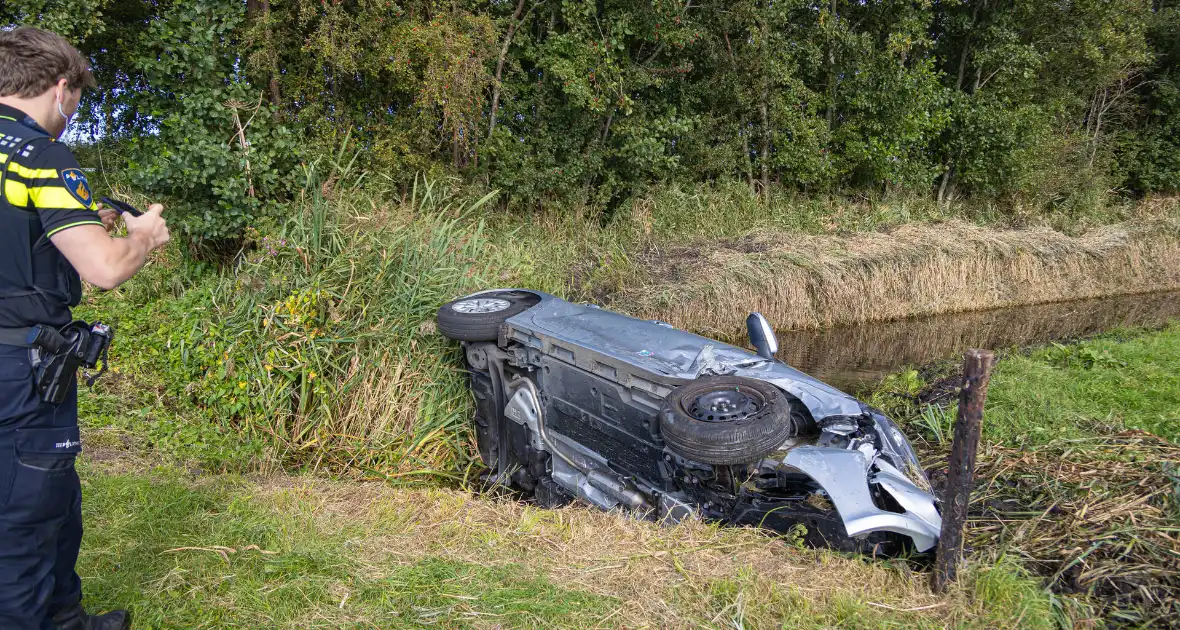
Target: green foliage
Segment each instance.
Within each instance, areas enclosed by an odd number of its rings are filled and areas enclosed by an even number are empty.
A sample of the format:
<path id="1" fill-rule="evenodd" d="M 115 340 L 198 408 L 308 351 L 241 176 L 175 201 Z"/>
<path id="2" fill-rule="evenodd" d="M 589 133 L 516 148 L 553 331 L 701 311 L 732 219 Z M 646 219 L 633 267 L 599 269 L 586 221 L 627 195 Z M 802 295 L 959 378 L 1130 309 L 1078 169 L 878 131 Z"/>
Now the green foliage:
<path id="1" fill-rule="evenodd" d="M 1127 366 L 1126 361 L 1119 360 L 1113 357 L 1109 349 L 1102 349 L 1089 345 L 1073 345 L 1069 346 L 1054 342 L 1041 354 L 1046 361 L 1063 368 L 1076 368 L 1084 370 L 1101 369 L 1114 369 Z"/>
<path id="2" fill-rule="evenodd" d="M 274 465 L 370 471 L 386 475 L 459 477 L 470 460 L 468 414 L 470 399 L 452 343 L 430 331 L 438 304 L 484 284 L 489 260 L 480 222 L 469 217 L 493 196 L 466 203 L 456 202 L 442 185 L 421 180 L 406 203 L 371 211 L 389 198 L 389 185 L 374 183 L 362 189 L 363 178 L 348 168 L 354 159 L 317 161 L 307 167 L 300 204 L 288 206 L 288 219 L 267 233 L 250 232 L 247 250 L 232 269 L 198 272 L 188 286 L 143 288 L 158 281 L 154 274 L 183 276 L 180 269 L 153 269 L 129 286 L 145 303 L 104 295 L 79 313 L 92 309 L 119 329 L 113 360 L 127 378 L 154 391 L 142 397 L 127 395 L 121 409 L 87 408 L 88 422 L 134 431 L 158 449 L 215 469 L 243 470 Z M 358 222 L 360 209 L 371 213 Z"/>
<path id="3" fill-rule="evenodd" d="M 1141 136 L 1127 143 L 1126 168 L 1131 171 L 1131 183 L 1142 191 L 1180 191 L 1180 36 L 1180 3 L 1162 3 L 1149 27 L 1148 38 L 1156 55 L 1154 67 L 1146 74 L 1144 108 L 1146 115 Z"/>
<path id="4" fill-rule="evenodd" d="M 115 0 L 7 0 L 4 7 L 0 7 L 0 27 L 6 22 L 16 24 L 33 24 L 61 35 L 71 40 L 78 41 L 102 32 L 104 28 L 104 14 L 110 5 L 115 4 Z"/>
<path id="5" fill-rule="evenodd" d="M 134 142 L 128 155 L 138 185 L 175 198 L 186 232 L 196 241 L 235 241 L 289 191 L 295 148 L 335 147 L 346 136 L 367 167 L 408 188 L 416 173 L 460 172 L 469 182 L 505 191 L 508 203 L 586 202 L 611 209 L 659 183 L 741 180 L 756 194 L 769 185 L 789 191 L 856 193 L 898 191 L 946 200 L 1019 198 L 1072 211 L 1100 204 L 1107 190 L 1126 185 L 1142 193 L 1177 189 L 1177 67 L 1180 18 L 1174 1 L 985 2 L 970 0 L 787 0 L 604 2 L 416 0 L 142 2 L 19 0 L 0 9 L 0 22 L 40 24 L 64 32 L 93 57 L 102 89 L 86 99 L 93 134 Z M 243 143 L 234 116 L 247 127 Z"/>
<path id="6" fill-rule="evenodd" d="M 243 432 L 216 406 L 191 403 L 185 387 L 191 377 L 172 342 L 178 330 L 200 329 L 212 314 L 211 309 L 218 284 L 216 275 L 206 272 L 186 272 L 171 263 L 158 262 L 148 266 L 136 281 L 114 293 L 93 297 L 74 310 L 77 317 L 90 321 L 101 320 L 112 325 L 116 333 L 110 351 L 111 371 L 97 382 L 95 389 L 79 395 L 79 413 L 84 427 L 96 429 L 95 435 L 108 436 L 113 446 L 125 449 L 125 441 L 179 460 L 195 462 L 211 470 L 253 471 L 268 452 L 266 437 Z M 189 283 L 179 280 L 190 274 Z"/>
<path id="7" fill-rule="evenodd" d="M 1171 192 L 1180 191 L 1180 67 L 1175 72 L 1177 78 L 1166 78 L 1156 85 L 1151 112 L 1152 121 L 1148 126 L 1142 140 L 1134 167 L 1136 169 L 1134 182 L 1141 190 Z"/>
<path id="8" fill-rule="evenodd" d="M 182 228 L 198 245 L 225 243 L 236 244 L 245 229 L 290 192 L 297 145 L 287 129 L 275 124 L 271 108 L 264 106 L 260 92 L 252 89 L 240 72 L 238 33 L 244 20 L 241 3 L 230 0 L 199 0 L 175 4 L 149 25 L 130 62 L 152 89 L 138 92 L 129 104 L 141 112 L 140 125 L 150 132 L 130 138 L 131 159 L 128 167 L 134 184 L 151 193 L 167 195 Z"/>

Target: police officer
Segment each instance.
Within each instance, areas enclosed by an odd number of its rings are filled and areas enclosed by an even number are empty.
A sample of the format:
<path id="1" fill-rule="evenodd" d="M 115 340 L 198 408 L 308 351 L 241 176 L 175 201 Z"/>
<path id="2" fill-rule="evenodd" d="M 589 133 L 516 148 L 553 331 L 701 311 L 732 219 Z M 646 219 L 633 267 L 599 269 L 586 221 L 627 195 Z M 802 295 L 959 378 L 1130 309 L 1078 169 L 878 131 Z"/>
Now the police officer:
<path id="1" fill-rule="evenodd" d="M 70 309 L 81 300 L 81 278 L 105 290 L 119 286 L 142 267 L 148 254 L 169 241 L 161 205 L 153 205 L 140 217 L 123 214 L 128 234 L 120 239 L 110 236 L 117 214 L 94 203 L 86 177 L 68 148 L 57 141 L 77 109 L 83 88 L 95 85 L 86 59 L 60 36 L 30 27 L 0 32 L 0 355 L 0 628 L 7 630 L 112 630 L 131 627 L 124 610 L 91 617 L 81 607 L 81 582 L 74 570 L 82 537 L 81 492 L 73 461 L 81 448 L 77 417 L 76 383 L 72 379 L 66 399 L 57 405 L 42 401 L 36 389 L 27 332 L 33 326 L 61 327 L 72 320 Z"/>

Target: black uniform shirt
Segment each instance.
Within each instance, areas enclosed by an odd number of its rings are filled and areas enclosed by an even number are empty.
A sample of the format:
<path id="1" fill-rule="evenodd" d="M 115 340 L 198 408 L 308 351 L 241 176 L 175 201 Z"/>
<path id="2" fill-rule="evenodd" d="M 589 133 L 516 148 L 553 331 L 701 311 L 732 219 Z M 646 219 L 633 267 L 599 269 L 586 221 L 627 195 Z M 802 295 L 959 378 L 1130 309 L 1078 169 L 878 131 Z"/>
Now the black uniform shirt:
<path id="1" fill-rule="evenodd" d="M 63 325 L 71 320 L 70 307 L 77 304 L 81 296 L 81 286 L 78 274 L 49 240 L 53 234 L 76 226 L 93 224 L 102 225 L 86 178 L 72 153 L 22 111 L 0 103 L 0 258 L 0 327 L 24 327 L 38 324 Z"/>

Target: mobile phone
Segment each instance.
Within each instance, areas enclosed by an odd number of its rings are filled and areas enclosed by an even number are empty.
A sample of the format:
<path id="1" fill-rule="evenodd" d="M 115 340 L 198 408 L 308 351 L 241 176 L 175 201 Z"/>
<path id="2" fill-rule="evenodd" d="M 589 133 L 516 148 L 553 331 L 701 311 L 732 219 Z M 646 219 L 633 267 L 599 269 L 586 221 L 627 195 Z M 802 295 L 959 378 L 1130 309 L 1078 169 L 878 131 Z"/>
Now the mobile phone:
<path id="1" fill-rule="evenodd" d="M 143 213 L 138 209 L 129 203 L 124 202 L 107 197 L 102 197 L 101 201 L 105 204 L 116 209 L 121 212 L 125 212 L 130 214 L 134 217 L 140 217 Z"/>

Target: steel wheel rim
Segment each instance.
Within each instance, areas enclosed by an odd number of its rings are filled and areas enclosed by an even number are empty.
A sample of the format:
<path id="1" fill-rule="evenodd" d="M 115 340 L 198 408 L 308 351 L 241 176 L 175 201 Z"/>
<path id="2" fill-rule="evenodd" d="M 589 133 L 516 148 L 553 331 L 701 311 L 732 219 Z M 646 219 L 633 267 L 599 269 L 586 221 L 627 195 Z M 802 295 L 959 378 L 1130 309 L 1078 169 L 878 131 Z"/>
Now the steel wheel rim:
<path id="1" fill-rule="evenodd" d="M 509 309 L 512 303 L 507 300 L 496 298 L 471 298 L 454 303 L 451 308 L 458 313 L 469 314 L 486 314 L 500 312 Z"/>
<path id="2" fill-rule="evenodd" d="M 695 397 L 689 406 L 688 411 L 690 416 L 699 421 L 716 423 L 721 422 L 730 422 L 748 417 L 762 409 L 764 402 L 761 397 L 752 392 L 748 393 L 738 389 L 725 389 L 705 392 Z"/>

